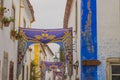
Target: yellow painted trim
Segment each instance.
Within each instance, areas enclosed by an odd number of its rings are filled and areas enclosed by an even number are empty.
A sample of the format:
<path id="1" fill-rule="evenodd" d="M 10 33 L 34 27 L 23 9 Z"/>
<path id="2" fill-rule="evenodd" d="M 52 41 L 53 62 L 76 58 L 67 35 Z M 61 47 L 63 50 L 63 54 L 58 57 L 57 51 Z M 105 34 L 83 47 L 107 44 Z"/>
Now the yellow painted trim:
<path id="1" fill-rule="evenodd" d="M 31 24 L 35 21 L 34 19 L 30 21 L 30 27 L 31 29 Z"/>
<path id="2" fill-rule="evenodd" d="M 32 23 L 35 21 L 35 20 L 34 19 L 29 22 Z"/>
<path id="3" fill-rule="evenodd" d="M 34 61 L 36 65 L 38 65 L 39 59 L 39 54 L 38 56 L 39 50 L 39 46 L 38 45 L 34 45 Z"/>
<path id="4" fill-rule="evenodd" d="M 22 9 L 21 11 L 22 6 L 21 8 L 22 2 L 22 0 L 20 0 L 19 11 L 19 16 L 18 27 L 20 27 L 21 21 L 21 17 Z"/>

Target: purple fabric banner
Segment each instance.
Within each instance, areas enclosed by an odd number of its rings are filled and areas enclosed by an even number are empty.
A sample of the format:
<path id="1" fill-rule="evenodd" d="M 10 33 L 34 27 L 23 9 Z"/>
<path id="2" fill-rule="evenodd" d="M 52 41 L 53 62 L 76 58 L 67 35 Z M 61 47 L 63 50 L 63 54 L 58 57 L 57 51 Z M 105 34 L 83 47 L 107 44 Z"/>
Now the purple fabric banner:
<path id="1" fill-rule="evenodd" d="M 62 42 L 63 44 L 64 49 L 64 53 L 65 53 L 68 67 L 69 75 L 71 76 L 73 72 L 72 71 L 73 60 L 72 55 L 73 55 L 72 52 L 72 28 L 68 28 L 64 29 L 65 28 L 57 29 L 41 29 L 25 28 L 20 28 L 19 31 L 22 36 L 23 36 L 23 40 L 21 42 L 19 39 L 18 52 L 18 66 L 19 70 L 18 71 L 18 76 L 21 70 L 22 59 L 23 59 L 25 52 L 26 54 L 26 49 L 27 49 L 29 44 L 26 43 L 30 42 L 29 43 L 31 42 L 36 43 L 42 43 L 44 44 L 58 42 Z M 62 69 L 63 67 L 63 63 L 53 63 L 44 62 L 43 66 L 44 65 L 47 68 L 56 69 L 56 67 Z M 54 66 L 52 65 L 54 64 Z"/>
<path id="2" fill-rule="evenodd" d="M 36 42 L 40 42 L 46 44 L 52 42 L 61 42 L 64 37 L 65 33 L 67 32 L 72 33 L 72 28 L 64 29 L 63 28 L 59 29 L 39 29 L 25 28 L 20 28 L 20 33 L 22 33 L 22 34 L 27 41 Z"/>

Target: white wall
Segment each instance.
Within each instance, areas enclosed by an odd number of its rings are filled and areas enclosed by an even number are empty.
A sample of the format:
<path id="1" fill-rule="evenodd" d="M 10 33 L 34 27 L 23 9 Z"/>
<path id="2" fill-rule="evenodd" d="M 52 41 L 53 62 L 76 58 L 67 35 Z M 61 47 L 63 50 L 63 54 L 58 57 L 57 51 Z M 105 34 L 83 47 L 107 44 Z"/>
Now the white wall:
<path id="1" fill-rule="evenodd" d="M 77 50 L 77 46 L 75 45 L 77 45 L 76 40 L 77 35 L 75 34 L 76 22 L 76 15 L 75 17 L 76 13 L 76 11 L 75 13 L 76 9 L 75 5 L 76 7 L 75 3 L 76 5 L 76 0 L 73 0 L 72 7 L 71 6 L 71 11 L 68 23 L 68 27 L 72 27 L 73 29 L 73 65 L 78 58 L 77 59 L 77 55 L 76 50 L 77 52 L 76 48 Z M 73 73 L 72 80 L 75 80 L 76 72 L 76 71 L 73 67 Z M 69 80 L 69 79 L 70 78 L 66 79 Z"/>
<path id="2" fill-rule="evenodd" d="M 32 58 L 31 54 L 33 54 L 33 50 L 31 53 L 29 50 L 27 50 L 26 54 L 25 54 L 23 62 L 24 62 L 25 69 L 24 70 L 24 80 L 26 80 L 27 76 L 28 76 L 28 79 L 29 80 L 30 80 L 30 67 L 32 59 Z M 27 74 L 27 66 L 28 68 L 28 75 Z"/>
<path id="3" fill-rule="evenodd" d="M 8 53 L 8 75 L 7 73 L 8 76 L 8 80 L 9 78 L 9 69 L 10 63 L 9 65 L 10 61 L 13 61 L 14 63 L 14 80 L 16 79 L 17 64 L 17 41 L 14 41 L 10 39 L 10 35 L 11 25 L 8 27 L 4 27 L 3 25 L 3 29 L 0 29 L 0 55 L 1 67 L 2 65 L 1 70 L 3 66 L 4 68 L 3 63 L 4 51 Z M 3 14 L 6 16 L 11 16 L 12 1 L 10 0 L 4 0 L 4 6 L 8 9 L 10 10 L 6 12 L 8 13 Z M 17 4 L 15 5 L 16 7 L 16 17 L 19 15 L 18 10 L 19 12 L 19 7 L 18 9 L 19 5 L 19 0 L 14 0 L 13 3 L 13 4 Z M 15 25 L 17 28 L 18 24 L 17 26 L 18 22 L 18 18 L 14 21 L 16 22 Z M 0 79 L 1 80 L 1 76 Z"/>
<path id="4" fill-rule="evenodd" d="M 101 62 L 101 64 L 102 65 L 98 66 L 98 80 L 106 80 L 106 59 L 109 57 L 120 57 L 120 0 L 97 0 L 97 31 L 98 37 L 97 35 L 98 39 L 98 58 Z"/>
<path id="5" fill-rule="evenodd" d="M 98 53 L 98 60 L 102 61 L 101 62 L 101 64 L 102 65 L 98 66 L 98 80 L 106 80 L 106 59 L 110 57 L 120 57 L 120 1 L 118 0 L 97 0 L 97 31 Z M 78 22 L 79 20 L 78 25 L 79 25 L 78 30 L 78 39 L 77 41 L 80 45 L 80 26 L 81 28 L 80 24 L 81 18 L 80 19 L 81 13 L 80 14 L 81 9 L 80 11 L 81 0 L 78 0 L 78 13 L 79 15 Z M 75 12 L 74 14 L 74 8 L 72 8 L 72 9 L 69 22 L 68 26 L 73 27 L 75 23 L 74 21 L 75 17 L 74 19 Z M 79 44 L 77 48 L 78 52 L 79 54 L 80 52 L 80 46 Z M 72 0 L 74 1 L 76 0 Z M 73 3 L 74 5 L 74 2 Z M 79 56 L 80 58 L 80 55 Z"/>
<path id="6" fill-rule="evenodd" d="M 20 9 L 22 10 L 21 15 L 22 15 L 21 18 L 21 23 L 20 27 L 24 27 L 24 19 L 26 23 L 26 28 L 30 28 L 31 26 L 31 22 L 33 17 L 32 16 L 33 13 L 31 13 L 30 9 L 27 3 L 27 0 L 23 0 L 23 2 L 21 4 L 22 8 Z"/>
<path id="7" fill-rule="evenodd" d="M 1 70 L 3 66 L 4 68 L 3 63 L 4 51 L 8 53 L 8 75 L 7 73 L 8 77 L 8 80 L 9 80 L 9 69 L 10 63 L 9 65 L 10 61 L 13 61 L 14 63 L 14 80 L 16 80 L 17 65 L 17 56 L 18 52 L 17 54 L 18 49 L 17 51 L 18 44 L 16 43 L 19 41 L 16 40 L 14 41 L 10 39 L 10 32 L 12 28 L 12 25 L 9 25 L 9 27 L 4 27 L 3 25 L 3 29 L 0 29 L 0 58 L 1 64 L 0 68 Z M 19 5 L 20 7 L 19 3 L 20 5 L 20 0 L 4 0 L 4 7 L 5 7 L 10 10 L 6 12 L 8 13 L 4 13 L 4 15 L 9 17 L 10 15 L 11 17 L 11 13 L 12 5 L 14 5 L 15 9 L 15 19 L 16 17 L 15 22 L 15 28 L 18 29 L 19 19 Z M 27 13 L 24 13 L 24 16 L 26 16 L 25 19 L 26 17 L 26 22 L 29 26 L 30 25 L 30 21 L 28 17 L 27 18 Z M 0 79 L 1 80 L 1 76 Z M 22 23 L 22 20 L 21 21 Z"/>

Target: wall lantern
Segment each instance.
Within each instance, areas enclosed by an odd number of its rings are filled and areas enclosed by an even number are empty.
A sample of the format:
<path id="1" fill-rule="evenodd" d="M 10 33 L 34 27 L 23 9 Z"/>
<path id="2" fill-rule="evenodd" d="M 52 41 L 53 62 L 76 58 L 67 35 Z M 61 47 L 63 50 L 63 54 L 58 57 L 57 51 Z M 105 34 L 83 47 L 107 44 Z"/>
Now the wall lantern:
<path id="1" fill-rule="evenodd" d="M 76 61 L 73 65 L 75 70 L 76 69 L 79 67 L 79 61 Z"/>
<path id="2" fill-rule="evenodd" d="M 54 62 L 58 62 L 58 58 L 57 55 L 55 55 L 54 60 Z"/>

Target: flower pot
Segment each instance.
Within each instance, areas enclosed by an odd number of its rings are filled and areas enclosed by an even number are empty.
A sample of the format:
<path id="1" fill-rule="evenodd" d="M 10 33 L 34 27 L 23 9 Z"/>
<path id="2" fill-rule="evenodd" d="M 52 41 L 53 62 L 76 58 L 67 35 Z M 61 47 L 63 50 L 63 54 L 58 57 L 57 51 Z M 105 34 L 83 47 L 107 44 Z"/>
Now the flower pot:
<path id="1" fill-rule="evenodd" d="M 18 35 L 17 33 L 15 37 L 16 39 L 17 40 L 22 40 L 22 34 L 21 36 L 18 32 Z"/>
<path id="2" fill-rule="evenodd" d="M 15 37 L 16 36 L 16 32 L 12 30 L 11 31 L 11 36 Z"/>
<path id="3" fill-rule="evenodd" d="M 9 26 L 10 22 L 4 22 L 4 26 L 7 27 Z"/>
<path id="4" fill-rule="evenodd" d="M 19 36 L 15 36 L 15 39 L 18 40 L 19 38 Z"/>
<path id="5" fill-rule="evenodd" d="M 79 78 L 76 78 L 76 80 L 79 80 Z"/>

